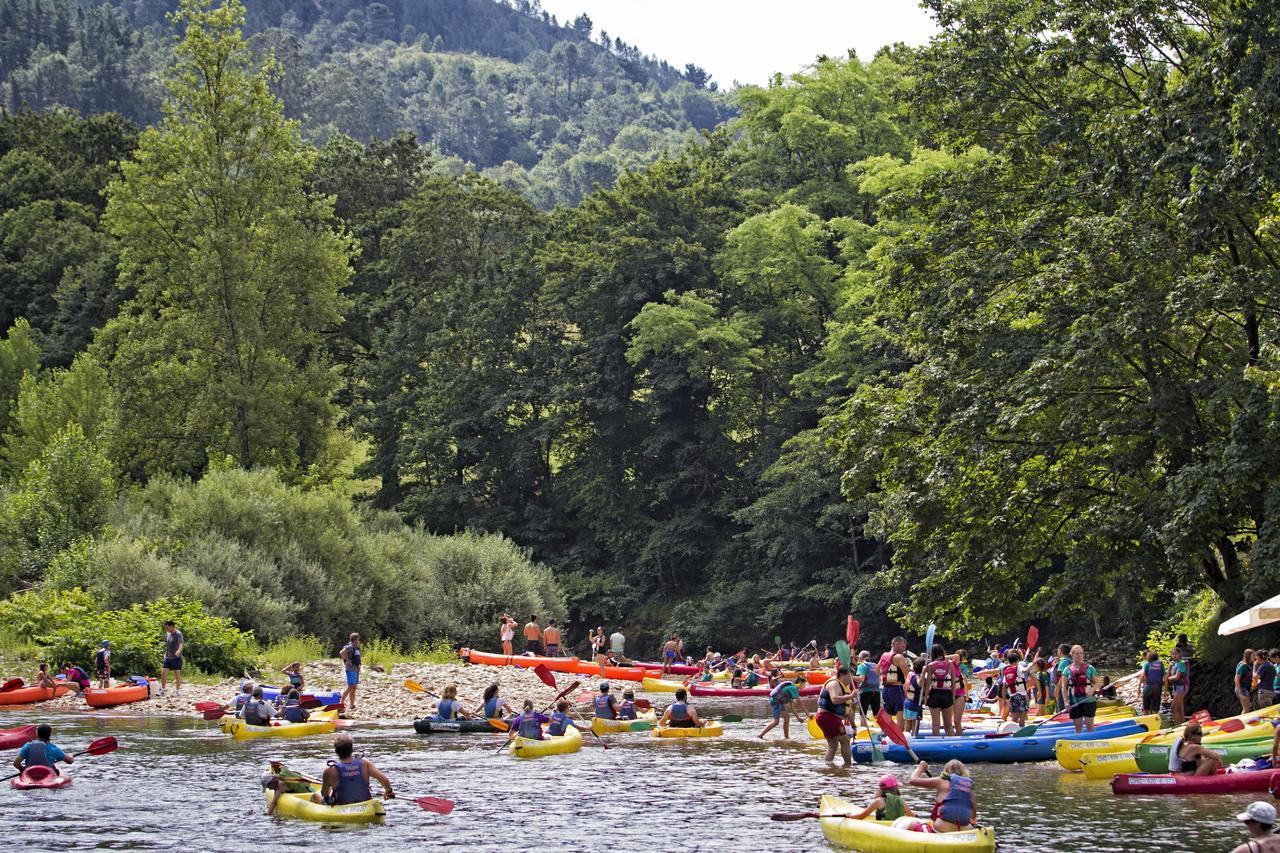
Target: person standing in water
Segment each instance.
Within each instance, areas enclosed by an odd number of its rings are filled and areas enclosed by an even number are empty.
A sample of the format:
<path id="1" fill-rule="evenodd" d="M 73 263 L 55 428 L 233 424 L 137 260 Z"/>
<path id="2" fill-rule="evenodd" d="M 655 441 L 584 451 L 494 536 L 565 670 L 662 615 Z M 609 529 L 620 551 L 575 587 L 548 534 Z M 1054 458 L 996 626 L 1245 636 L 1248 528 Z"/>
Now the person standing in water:
<path id="1" fill-rule="evenodd" d="M 905 692 L 910 666 L 904 654 L 906 647 L 905 638 L 899 636 L 892 639 L 890 651 L 883 655 L 879 664 L 882 686 L 882 701 L 884 709 L 893 716 L 900 729 L 904 727 L 904 716 Z"/>
<path id="2" fill-rule="evenodd" d="M 1096 686 L 1098 678 L 1095 668 L 1086 662 L 1083 647 L 1077 644 L 1070 648 L 1070 662 L 1065 676 L 1067 680 L 1066 692 L 1069 703 L 1069 715 L 1077 732 L 1094 730 L 1094 720 L 1097 708 Z"/>
<path id="3" fill-rule="evenodd" d="M 850 738 L 846 723 L 852 728 L 853 723 L 851 711 L 852 703 L 856 699 L 849 670 L 844 665 L 838 665 L 834 676 L 825 683 L 818 697 L 818 709 L 815 719 L 827 743 L 825 761 L 832 763 L 838 748 L 845 767 L 851 766 L 852 761 Z"/>
<path id="4" fill-rule="evenodd" d="M 1171 660 L 1167 677 L 1171 704 L 1171 719 L 1174 726 L 1182 725 L 1186 719 L 1185 704 L 1187 695 L 1189 691 L 1189 663 L 1184 660 L 1181 647 L 1175 645 L 1171 652 Z"/>

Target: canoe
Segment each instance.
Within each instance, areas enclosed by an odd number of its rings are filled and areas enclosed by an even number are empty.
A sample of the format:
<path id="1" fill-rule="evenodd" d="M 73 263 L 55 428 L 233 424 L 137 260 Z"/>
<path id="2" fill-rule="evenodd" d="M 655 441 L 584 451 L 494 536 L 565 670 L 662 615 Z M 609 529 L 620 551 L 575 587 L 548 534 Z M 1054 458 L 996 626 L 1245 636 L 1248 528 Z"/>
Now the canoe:
<path id="1" fill-rule="evenodd" d="M 1131 774 L 1140 772 L 1133 751 L 1088 755 L 1081 757 L 1081 769 L 1086 779 L 1109 780 L 1118 774 L 1125 773 Z"/>
<path id="2" fill-rule="evenodd" d="M 35 739 L 37 726 L 33 724 L 10 729 L 0 730 L 0 749 L 11 749 L 19 747 L 30 741 Z"/>
<path id="3" fill-rule="evenodd" d="M 593 718 L 591 724 L 592 731 L 598 735 L 646 731 L 652 729 L 656 723 L 656 712 L 651 709 L 647 712 L 639 714 L 635 720 L 611 720 L 598 717 Z"/>
<path id="4" fill-rule="evenodd" d="M 723 735 L 723 729 L 720 721 L 710 721 L 699 727 L 690 728 L 674 727 L 658 727 L 653 730 L 655 736 L 661 738 L 685 738 L 718 737 Z"/>
<path id="5" fill-rule="evenodd" d="M 494 733 L 499 731 L 490 724 L 488 720 L 478 719 L 466 719 L 440 720 L 429 718 L 425 718 L 414 721 L 413 726 L 416 732 L 420 734 L 447 733 Z"/>
<path id="6" fill-rule="evenodd" d="M 1128 720 L 1121 720 L 1101 726 L 1094 732 L 1057 731 L 1028 737 L 978 738 L 916 738 L 910 744 L 920 760 L 939 763 L 954 759 L 970 762 L 985 762 L 1004 763 L 1046 761 L 1054 758 L 1056 744 L 1061 740 L 1096 738 L 1098 734 L 1109 735 L 1122 735 L 1152 730 L 1159 725 L 1159 715 L 1149 715 Z M 915 763 L 905 748 L 895 744 L 882 744 L 881 751 L 887 759 L 900 763 Z M 862 763 L 868 763 L 872 757 L 870 743 L 858 740 L 853 746 L 854 759 Z"/>
<path id="7" fill-rule="evenodd" d="M 71 778 L 54 769 L 42 765 L 27 768 L 18 776 L 11 780 L 11 786 L 16 789 L 50 789 L 66 787 L 72 783 Z"/>
<path id="8" fill-rule="evenodd" d="M 581 732 L 575 726 L 570 726 L 562 736 L 548 736 L 541 740 L 537 740 L 516 736 L 510 750 L 517 758 L 534 758 L 552 755 L 572 753 L 582 750 L 583 740 Z"/>
<path id="9" fill-rule="evenodd" d="M 1266 737 L 1234 742 L 1214 744 L 1202 743 L 1204 748 L 1221 756 L 1224 765 L 1230 765 L 1248 758 L 1253 758 L 1270 753 L 1273 736 L 1267 735 Z M 1135 760 L 1140 771 L 1147 773 L 1167 773 L 1169 766 L 1169 756 L 1174 744 L 1168 743 L 1139 743 L 1134 748 Z"/>
<path id="10" fill-rule="evenodd" d="M 342 703 L 341 692 L 336 691 L 322 693 L 304 692 L 300 694 L 300 701 L 317 700 L 321 706 L 336 705 Z M 280 698 L 280 688 L 268 686 L 263 686 L 263 698 L 267 701 L 274 702 Z"/>
<path id="11" fill-rule="evenodd" d="M 92 687 L 82 692 L 89 706 L 98 708 L 111 707 L 148 699 L 150 695 L 150 687 L 146 684 L 127 683 L 103 689 Z"/>
<path id="12" fill-rule="evenodd" d="M 385 817 L 383 801 L 377 798 L 357 803 L 333 806 L 312 802 L 309 795 L 285 793 L 281 796 L 275 810 L 274 814 L 285 817 L 291 817 L 326 823 L 336 823 L 359 824 L 379 822 Z M 266 804 L 270 805 L 275 796 L 275 791 L 266 788 L 264 795 Z M 313 790 L 318 790 L 318 786 L 312 785 Z"/>
<path id="13" fill-rule="evenodd" d="M 0 691 L 0 706 L 22 705 L 45 701 L 68 694 L 72 688 L 62 683 L 53 688 L 43 688 L 35 686 L 22 687 L 7 691 Z"/>
<path id="14" fill-rule="evenodd" d="M 688 676 L 700 674 L 701 670 L 700 666 L 689 664 L 673 664 L 669 669 L 668 675 L 679 675 Z M 663 664 L 655 662 L 647 662 L 633 661 L 634 666 L 647 670 L 651 672 L 663 673 Z"/>
<path id="15" fill-rule="evenodd" d="M 685 686 L 682 682 L 658 679 L 658 678 L 645 677 L 641 682 L 643 691 L 653 693 L 673 693 L 677 690 Z"/>
<path id="16" fill-rule="evenodd" d="M 878 821 L 873 818 L 855 819 L 843 816 L 860 812 L 859 806 L 835 796 L 823 795 L 819 807 L 821 829 L 826 839 L 835 844 L 867 853 L 928 853 L 935 850 L 966 851 L 973 853 L 992 853 L 996 848 L 994 828 L 985 827 L 952 833 L 927 833 L 895 828 L 891 821 Z"/>
<path id="17" fill-rule="evenodd" d="M 220 727 L 223 732 L 238 740 L 271 737 L 300 737 L 331 733 L 336 730 L 336 711 L 315 713 L 309 721 L 302 723 L 293 723 L 278 721 L 269 726 L 250 725 L 242 720 L 224 716 L 220 721 Z"/>
<path id="18" fill-rule="evenodd" d="M 697 683 L 693 683 L 689 689 L 692 696 L 711 697 L 767 697 L 772 690 L 768 685 L 752 688 L 712 687 Z M 809 685 L 798 689 L 802 696 L 812 696 L 820 694 L 822 685 Z"/>
<path id="19" fill-rule="evenodd" d="M 464 661 L 475 664 L 495 666 L 512 666 L 524 668 L 532 668 L 540 664 L 555 672 L 573 673 L 601 677 L 612 680 L 641 682 L 651 671 L 637 666 L 629 667 L 605 666 L 603 676 L 599 665 L 592 661 L 581 660 L 577 658 L 555 658 L 525 655 L 509 656 L 481 652 L 463 648 L 458 651 Z"/>
<path id="20" fill-rule="evenodd" d="M 1137 742 L 1170 744 L 1182 733 L 1184 727 L 1180 726 L 1147 735 L 1140 734 L 1121 738 L 1100 738 L 1094 741 L 1059 742 L 1056 752 L 1057 761 L 1067 770 L 1080 769 L 1080 758 L 1085 755 L 1128 752 L 1132 750 Z M 1206 746 L 1252 739 L 1263 736 L 1270 736 L 1270 721 L 1280 716 L 1280 705 L 1274 705 L 1267 708 L 1210 722 L 1204 725 L 1205 736 L 1203 742 Z M 1245 728 L 1235 732 L 1223 733 L 1218 730 L 1226 723 L 1237 720 L 1244 722 Z"/>
<path id="21" fill-rule="evenodd" d="M 1114 794 L 1170 794 L 1174 795 L 1251 792 L 1269 791 L 1273 786 L 1280 787 L 1280 773 L 1268 769 L 1262 770 L 1235 772 L 1222 772 L 1210 776 L 1198 777 L 1182 774 L 1158 773 L 1118 774 L 1112 779 L 1111 786 Z"/>

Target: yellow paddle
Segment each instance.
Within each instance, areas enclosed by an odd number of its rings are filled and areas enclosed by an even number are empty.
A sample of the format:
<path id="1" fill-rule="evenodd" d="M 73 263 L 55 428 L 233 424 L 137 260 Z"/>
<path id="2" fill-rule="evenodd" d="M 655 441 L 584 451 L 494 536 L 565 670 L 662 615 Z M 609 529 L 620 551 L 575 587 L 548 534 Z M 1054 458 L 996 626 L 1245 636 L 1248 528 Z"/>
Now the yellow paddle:
<path id="1" fill-rule="evenodd" d="M 407 678 L 403 683 L 404 687 L 411 692 L 423 694 L 437 698 L 437 694 L 433 693 L 415 681 Z M 510 726 L 507 721 L 497 718 L 490 718 L 486 720 L 495 730 L 503 732 L 509 731 Z"/>

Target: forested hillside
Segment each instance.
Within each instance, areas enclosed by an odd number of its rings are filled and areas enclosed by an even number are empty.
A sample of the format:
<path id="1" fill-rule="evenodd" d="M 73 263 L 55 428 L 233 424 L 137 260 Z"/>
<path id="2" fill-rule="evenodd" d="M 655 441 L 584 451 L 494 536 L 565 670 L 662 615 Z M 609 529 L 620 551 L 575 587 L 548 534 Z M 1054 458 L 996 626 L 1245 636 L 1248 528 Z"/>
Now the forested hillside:
<path id="1" fill-rule="evenodd" d="M 245 32 L 258 57 L 275 56 L 280 72 L 272 85 L 290 117 L 302 122 L 305 137 L 320 144 L 339 133 L 365 141 L 406 129 L 456 161 L 450 169 L 479 168 L 544 207 L 579 201 L 595 183 L 610 186 L 622 170 L 645 165 L 731 115 L 731 105 L 694 65 L 681 72 L 611 35 L 595 32 L 587 16 L 561 24 L 527 0 L 508 5 L 492 0 L 461 0 L 447 3 L 346 0 L 319 3 L 286 0 L 249 4 Z M 165 15 L 177 7 L 177 0 L 0 0 L 0 75 L 4 106 L 40 109 L 63 106 L 88 114 L 115 110 L 139 125 L 157 121 L 163 96 L 162 72 L 171 60 L 176 34 Z"/>

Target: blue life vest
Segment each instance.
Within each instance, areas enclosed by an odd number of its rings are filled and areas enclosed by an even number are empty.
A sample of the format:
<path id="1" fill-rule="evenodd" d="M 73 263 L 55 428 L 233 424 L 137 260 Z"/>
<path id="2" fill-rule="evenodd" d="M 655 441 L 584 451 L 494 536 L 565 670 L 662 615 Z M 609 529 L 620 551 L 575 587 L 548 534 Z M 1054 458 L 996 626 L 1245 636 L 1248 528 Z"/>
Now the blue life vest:
<path id="1" fill-rule="evenodd" d="M 264 726 L 270 725 L 270 717 L 263 713 L 262 706 L 266 702 L 256 699 L 251 699 L 245 703 L 243 710 L 243 718 L 245 722 L 251 725 Z"/>
<path id="2" fill-rule="evenodd" d="M 99 649 L 95 655 L 95 667 L 100 672 L 107 670 L 107 660 L 108 654 L 105 649 Z"/>
<path id="3" fill-rule="evenodd" d="M 624 701 L 617 712 L 617 719 L 628 719 L 632 720 L 637 719 L 637 714 L 634 702 L 628 701 Z"/>
<path id="4" fill-rule="evenodd" d="M 541 723 L 536 712 L 529 711 L 521 713 L 516 719 L 519 735 L 526 738 L 539 740 L 543 739 L 543 735 Z"/>
<path id="5" fill-rule="evenodd" d="M 250 694 L 241 693 L 235 697 L 234 706 L 237 713 L 242 712 L 244 707 L 251 698 Z"/>
<path id="6" fill-rule="evenodd" d="M 670 714 L 670 718 L 672 722 L 682 722 L 689 719 L 688 710 L 688 704 L 685 702 L 674 702 L 669 706 Z"/>
<path id="7" fill-rule="evenodd" d="M 547 734 L 553 736 L 563 736 L 571 722 L 570 717 L 566 714 L 557 710 L 551 716 L 551 721 L 547 730 Z"/>
<path id="8" fill-rule="evenodd" d="M 437 710 L 437 718 L 443 720 L 454 720 L 457 715 L 458 701 L 450 699 L 442 699 L 438 701 Z"/>
<path id="9" fill-rule="evenodd" d="M 365 774 L 362 759 L 354 756 L 349 762 L 329 762 L 329 765 L 335 767 L 339 774 L 339 783 L 332 791 L 332 805 L 342 805 L 365 802 L 372 799 L 368 779 Z"/>
<path id="10" fill-rule="evenodd" d="M 358 670 L 361 666 L 362 656 L 360 649 L 356 647 L 352 643 L 348 643 L 344 650 L 348 652 L 349 664 L 346 665 L 348 669 Z"/>
<path id="11" fill-rule="evenodd" d="M 288 677 L 292 687 L 301 688 L 303 681 L 302 677 L 300 673 L 289 673 Z"/>
<path id="12" fill-rule="evenodd" d="M 486 718 L 493 719 L 498 717 L 501 706 L 501 699 L 496 695 L 484 703 L 484 714 Z"/>
<path id="13" fill-rule="evenodd" d="M 878 692 L 880 689 L 880 674 L 877 666 L 866 664 L 865 677 L 860 687 L 859 692 Z"/>
<path id="14" fill-rule="evenodd" d="M 1147 675 L 1144 689 L 1148 691 L 1158 691 L 1162 689 L 1162 683 L 1164 675 L 1164 664 L 1159 660 L 1154 661 L 1149 661 L 1147 665 Z"/>
<path id="15" fill-rule="evenodd" d="M 819 709 L 839 716 L 845 716 L 847 712 L 847 703 L 834 703 L 830 697 L 827 686 L 824 685 L 819 695 L 818 706 Z"/>
<path id="16" fill-rule="evenodd" d="M 938 812 L 938 817 L 961 826 L 968 825 L 972 819 L 974 805 L 973 792 L 973 782 L 971 778 L 953 774 L 949 774 L 950 788 L 946 796 L 941 803 Z"/>
<path id="17" fill-rule="evenodd" d="M 290 723 L 303 723 L 306 719 L 306 714 L 299 701 L 295 700 L 291 700 L 286 705 L 283 711 L 283 718 Z"/>
<path id="18" fill-rule="evenodd" d="M 598 718 L 611 720 L 617 718 L 614 707 L 614 698 L 607 694 L 602 694 L 594 697 L 593 704 L 595 714 Z"/>
<path id="19" fill-rule="evenodd" d="M 42 766 L 51 768 L 55 768 L 54 762 L 48 758 L 45 742 L 38 739 L 30 742 L 27 751 L 27 755 L 25 761 L 25 767 Z"/>

